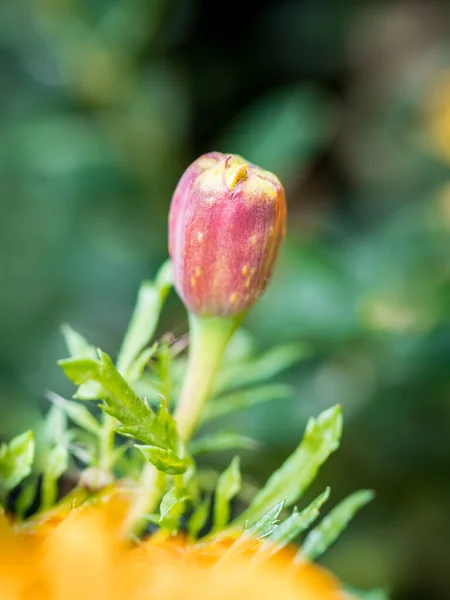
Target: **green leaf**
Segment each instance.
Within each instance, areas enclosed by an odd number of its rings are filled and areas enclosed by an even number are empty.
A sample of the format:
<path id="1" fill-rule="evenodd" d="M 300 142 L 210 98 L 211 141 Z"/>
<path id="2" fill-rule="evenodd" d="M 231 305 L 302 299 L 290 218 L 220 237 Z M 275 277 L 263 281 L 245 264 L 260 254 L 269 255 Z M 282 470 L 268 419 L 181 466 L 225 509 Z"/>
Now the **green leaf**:
<path id="1" fill-rule="evenodd" d="M 168 529 L 173 532 L 179 530 L 179 520 L 185 510 L 186 504 L 190 497 L 188 491 L 183 487 L 176 487 L 174 486 L 165 494 L 161 501 L 159 523 L 163 528 Z"/>
<path id="2" fill-rule="evenodd" d="M 165 449 L 150 445 L 134 445 L 143 455 L 151 463 L 159 470 L 164 472 L 169 475 L 175 475 L 184 473 L 187 469 L 189 465 L 187 461 L 181 458 L 170 449 Z"/>
<path id="3" fill-rule="evenodd" d="M 271 543 L 277 544 L 278 548 L 283 547 L 295 539 L 298 535 L 309 527 L 313 521 L 318 518 L 320 509 L 329 497 L 330 493 L 330 488 L 326 488 L 326 490 L 314 500 L 304 509 L 299 513 L 295 507 L 292 514 L 274 530 L 269 539 Z"/>
<path id="4" fill-rule="evenodd" d="M 68 324 L 62 324 L 61 329 L 69 352 L 72 357 L 87 358 L 96 358 L 96 352 L 95 347 L 88 343 L 84 337 L 77 332 Z"/>
<path id="5" fill-rule="evenodd" d="M 292 387 L 282 384 L 273 384 L 264 386 L 256 387 L 232 393 L 214 400 L 207 404 L 204 410 L 202 417 L 204 422 L 241 410 L 246 409 L 252 406 L 268 401 L 285 399 L 291 397 Z"/>
<path id="6" fill-rule="evenodd" d="M 3 495 L 14 488 L 26 477 L 31 473 L 35 452 L 34 433 L 30 430 L 14 438 L 7 444 L 3 444 L 0 448 L 0 490 Z"/>
<path id="7" fill-rule="evenodd" d="M 68 452 L 65 446 L 59 444 L 54 446 L 47 456 L 43 473 L 41 493 L 41 509 L 47 509 L 55 503 L 58 495 L 58 487 L 57 485 L 59 477 L 66 471 L 68 464 Z"/>
<path id="8" fill-rule="evenodd" d="M 212 497 L 208 496 L 198 505 L 189 519 L 187 526 L 188 536 L 193 539 L 197 539 L 200 532 L 205 526 L 208 519 L 210 513 L 211 503 L 211 498 Z"/>
<path id="9" fill-rule="evenodd" d="M 18 495 L 14 505 L 16 514 L 19 519 L 23 519 L 28 510 L 29 510 L 35 499 L 37 494 L 39 480 L 37 476 L 32 476 L 26 481 L 22 484 L 20 492 Z"/>
<path id="10" fill-rule="evenodd" d="M 256 448 L 258 444 L 256 440 L 239 434 L 228 432 L 219 432 L 212 434 L 203 436 L 192 441 L 189 446 L 190 454 L 195 455 L 203 454 L 211 452 L 224 451 L 234 449 L 246 449 L 250 450 Z"/>
<path id="11" fill-rule="evenodd" d="M 301 555 L 314 560 L 323 554 L 328 548 L 337 538 L 346 527 L 355 514 L 364 506 L 373 499 L 374 495 L 373 491 L 369 490 L 361 490 L 352 494 L 341 502 L 320 522 L 318 526 L 311 531 L 305 539 L 301 549 Z"/>
<path id="12" fill-rule="evenodd" d="M 240 523 L 246 520 L 255 521 L 261 517 L 269 508 L 281 500 L 285 500 L 287 506 L 294 504 L 302 495 L 314 479 L 320 467 L 329 456 L 333 452 L 338 448 L 342 430 L 342 413 L 339 405 L 322 412 L 316 419 L 312 418 L 308 422 L 303 439 L 299 446 L 284 463 L 269 479 L 263 489 L 259 491 L 246 511 L 235 522 Z"/>
<path id="13" fill-rule="evenodd" d="M 156 343 L 151 346 L 142 350 L 130 367 L 127 371 L 127 380 L 129 383 L 133 383 L 139 380 L 142 376 L 143 372 L 145 368 L 153 357 L 158 349 L 158 344 Z"/>
<path id="14" fill-rule="evenodd" d="M 150 446 L 155 446 L 165 449 L 176 450 L 178 439 L 175 422 L 166 407 L 162 406 L 158 414 L 153 411 L 149 405 L 138 396 L 121 375 L 114 366 L 109 356 L 98 349 L 99 360 L 69 358 L 58 362 L 63 369 L 67 377 L 79 386 L 87 381 L 93 380 L 101 384 L 107 393 L 101 406 L 103 410 L 118 420 L 122 425 L 117 428 L 118 433 L 135 438 Z"/>
<path id="15" fill-rule="evenodd" d="M 285 501 L 283 499 L 271 508 L 258 519 L 252 526 L 248 527 L 247 522 L 245 525 L 245 532 L 255 539 L 261 540 L 271 535 L 275 530 L 279 522 L 279 517 L 285 505 Z"/>
<path id="16" fill-rule="evenodd" d="M 242 533 L 230 547 L 226 553 L 221 557 L 220 561 L 226 561 L 242 552 L 244 550 L 249 548 L 258 542 L 268 537 L 273 533 L 279 522 L 279 518 L 284 506 L 284 501 L 281 501 L 271 508 L 255 523 L 250 527 L 248 527 L 248 523 L 245 523 L 245 527 Z"/>
<path id="17" fill-rule="evenodd" d="M 137 303 L 127 331 L 124 338 L 119 354 L 117 362 L 117 367 L 119 372 L 126 375 L 136 358 L 149 342 L 154 333 L 159 317 L 161 309 L 172 284 L 172 271 L 170 261 L 166 261 L 159 271 L 156 277 L 155 283 L 148 281 L 143 282 L 138 293 Z"/>
<path id="18" fill-rule="evenodd" d="M 221 474 L 217 482 L 215 494 L 214 511 L 214 524 L 213 529 L 216 531 L 222 529 L 228 523 L 230 516 L 230 501 L 234 498 L 241 488 L 241 483 L 240 462 L 239 457 L 235 456 L 228 468 Z"/>
<path id="19" fill-rule="evenodd" d="M 268 380 L 279 373 L 293 365 L 305 357 L 310 355 L 310 349 L 305 345 L 296 343 L 277 347 L 256 358 L 238 363 L 232 363 L 222 369 L 218 375 L 214 388 L 215 395 L 227 390 Z"/>
<path id="20" fill-rule="evenodd" d="M 97 436 L 99 435 L 101 428 L 100 424 L 94 416 L 90 412 L 87 407 L 76 402 L 67 400 L 55 393 L 50 392 L 46 395 L 53 403 L 66 413 L 67 416 L 77 425 L 83 429 Z"/>

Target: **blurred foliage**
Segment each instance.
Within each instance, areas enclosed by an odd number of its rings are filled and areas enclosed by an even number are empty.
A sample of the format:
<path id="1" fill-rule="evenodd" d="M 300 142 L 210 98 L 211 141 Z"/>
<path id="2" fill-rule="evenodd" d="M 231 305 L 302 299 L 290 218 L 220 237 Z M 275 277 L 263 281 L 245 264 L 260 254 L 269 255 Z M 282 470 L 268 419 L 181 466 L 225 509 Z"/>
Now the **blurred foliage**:
<path id="1" fill-rule="evenodd" d="M 450 148 L 450 19 L 446 0 L 383 2 L 379 1 L 271 0 L 256 10 L 249 1 L 219 16 L 215 4 L 197 0 L 24 0 L 0 4 L 0 179 L 0 377 L 1 435 L 7 438 L 37 424 L 48 407 L 45 389 L 70 393 L 55 363 L 65 353 L 58 326 L 68 321 L 112 355 L 116 355 L 140 281 L 153 275 L 167 253 L 166 217 L 172 191 L 181 172 L 197 155 L 213 149 L 238 153 L 277 172 L 286 184 L 290 212 L 288 236 L 273 284 L 247 321 L 261 349 L 292 341 L 308 344 L 309 356 L 280 380 L 293 385 L 293 399 L 264 403 L 229 420 L 229 426 L 265 442 L 256 466 L 261 482 L 291 452 L 308 416 L 340 401 L 347 426 L 341 449 L 318 478 L 316 494 L 331 482 L 335 502 L 355 488 L 375 488 L 378 496 L 325 560 L 345 580 L 359 588 L 387 587 L 395 600 L 443 599 L 450 588 L 446 546 L 450 535 L 448 465 L 450 334 L 449 312 Z M 160 330 L 179 336 L 186 331 L 184 311 L 172 294 Z M 230 458 L 214 466 L 224 469 Z"/>

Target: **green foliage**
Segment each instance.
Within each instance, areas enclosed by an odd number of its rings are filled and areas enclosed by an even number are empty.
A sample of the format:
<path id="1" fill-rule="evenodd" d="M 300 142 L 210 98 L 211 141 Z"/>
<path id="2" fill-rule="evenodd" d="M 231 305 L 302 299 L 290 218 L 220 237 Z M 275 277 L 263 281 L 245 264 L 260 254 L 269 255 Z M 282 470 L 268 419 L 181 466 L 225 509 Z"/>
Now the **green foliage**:
<path id="1" fill-rule="evenodd" d="M 257 441 L 246 436 L 230 432 L 218 432 L 197 438 L 189 444 L 189 452 L 194 456 L 213 452 L 240 449 L 245 449 L 250 450 L 255 449 L 258 445 Z"/>
<path id="2" fill-rule="evenodd" d="M 277 527 L 279 522 L 279 517 L 285 505 L 285 500 L 281 500 L 260 517 L 256 522 L 249 527 L 247 521 L 245 524 L 245 533 L 252 538 L 259 540 L 265 539 L 273 534 Z M 243 538 L 246 538 L 244 534 Z"/>
<path id="3" fill-rule="evenodd" d="M 182 458 L 181 458 L 171 450 L 166 448 L 162 448 L 152 445 L 134 445 L 141 452 L 143 456 L 159 470 L 164 472 L 169 475 L 183 474 L 187 469 L 188 463 Z"/>
<path id="4" fill-rule="evenodd" d="M 292 390 L 289 386 L 281 384 L 272 384 L 263 386 L 253 387 L 228 394 L 216 399 L 208 404 L 205 408 L 203 416 L 203 421 L 207 421 L 257 405 L 264 402 L 275 400 L 281 400 L 291 396 Z"/>
<path id="5" fill-rule="evenodd" d="M 67 470 L 69 458 L 67 449 L 65 446 L 58 444 L 52 448 L 47 457 L 43 473 L 41 492 L 41 509 L 48 509 L 54 504 L 58 496 L 58 480 L 65 472 Z"/>
<path id="6" fill-rule="evenodd" d="M 269 538 L 271 542 L 276 543 L 280 548 L 293 541 L 297 536 L 305 530 L 318 518 L 321 507 L 328 500 L 330 493 L 330 488 L 328 488 L 304 509 L 300 513 L 295 507 L 292 514 L 276 528 Z"/>
<path id="7" fill-rule="evenodd" d="M 218 375 L 214 387 L 215 394 L 245 386 L 266 381 L 290 367 L 310 355 L 311 351 L 305 344 L 294 343 L 296 344 L 288 344 L 276 347 L 257 357 L 251 357 L 247 360 L 232 362 L 225 365 Z"/>
<path id="8" fill-rule="evenodd" d="M 205 526 L 207 522 L 210 512 L 211 504 L 211 498 L 212 497 L 208 496 L 200 502 L 195 509 L 189 519 L 187 524 L 187 528 L 188 534 L 190 538 L 196 539 L 201 531 Z"/>
<path id="9" fill-rule="evenodd" d="M 190 498 L 188 490 L 182 487 L 174 486 L 164 495 L 161 501 L 159 523 L 162 527 L 173 532 L 177 531 L 179 527 L 179 519 L 185 511 L 186 504 Z"/>
<path id="10" fill-rule="evenodd" d="M 230 516 L 230 502 L 237 494 L 241 488 L 242 482 L 240 470 L 240 462 L 239 457 L 234 457 L 228 468 L 221 474 L 217 482 L 215 494 L 214 509 L 214 530 L 219 530 L 225 527 L 229 520 Z"/>
<path id="11" fill-rule="evenodd" d="M 35 452 L 35 445 L 34 436 L 32 431 L 28 431 L 10 440 L 9 444 L 3 444 L 0 448 L 0 499 L 4 499 L 7 493 L 14 488 L 31 473 Z"/>
<path id="12" fill-rule="evenodd" d="M 370 490 L 361 490 L 352 494 L 336 506 L 322 521 L 319 525 L 308 534 L 302 546 L 302 554 L 313 560 L 322 555 L 333 542 L 337 539 L 340 534 L 346 527 L 356 512 L 373 499 L 374 493 Z"/>
<path id="13" fill-rule="evenodd" d="M 67 400 L 57 394 L 49 393 L 48 396 L 51 401 L 58 407 L 77 425 L 82 429 L 96 436 L 100 434 L 101 425 L 88 409 L 87 407 L 77 402 Z"/>
<path id="14" fill-rule="evenodd" d="M 256 495 L 251 504 L 237 520 L 240 524 L 246 520 L 254 521 L 261 517 L 268 509 L 276 503 L 284 500 L 288 506 L 296 502 L 311 483 L 316 475 L 318 470 L 331 453 L 338 448 L 342 430 L 342 416 L 340 406 L 336 406 L 321 413 L 317 418 L 311 418 L 307 424 L 303 440 L 295 451 L 275 473 L 271 476 L 262 490 Z"/>
<path id="15" fill-rule="evenodd" d="M 183 461 L 177 456 L 178 440 L 175 423 L 172 417 L 165 406 L 161 405 L 159 412 L 155 413 L 149 405 L 138 396 L 114 366 L 113 362 L 107 354 L 98 349 L 98 360 L 88 359 L 71 358 L 59 361 L 67 377 L 77 385 L 82 385 L 89 381 L 94 381 L 100 384 L 105 391 L 101 406 L 104 411 L 119 421 L 121 425 L 115 429 L 119 434 L 135 438 L 145 444 L 143 454 L 159 469 L 171 468 L 175 464 L 178 473 Z"/>
<path id="16" fill-rule="evenodd" d="M 136 306 L 120 350 L 117 365 L 118 371 L 127 377 L 129 368 L 132 370 L 132 377 L 139 369 L 133 363 L 138 362 L 140 366 L 144 360 L 141 354 L 145 347 L 150 341 L 154 333 L 159 318 L 160 312 L 169 291 L 172 285 L 172 273 L 170 260 L 161 267 L 154 282 L 145 281 L 141 286 L 139 292 Z"/>

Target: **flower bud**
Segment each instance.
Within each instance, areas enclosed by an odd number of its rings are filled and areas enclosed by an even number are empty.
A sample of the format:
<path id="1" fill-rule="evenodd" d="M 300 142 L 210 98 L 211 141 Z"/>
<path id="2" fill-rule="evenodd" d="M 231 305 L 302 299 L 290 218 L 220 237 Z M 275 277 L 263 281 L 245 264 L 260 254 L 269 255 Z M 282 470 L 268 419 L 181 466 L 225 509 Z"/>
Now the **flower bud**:
<path id="1" fill-rule="evenodd" d="M 172 199 L 169 221 L 169 250 L 173 265 L 174 285 L 189 311 L 200 316 L 234 317 L 248 310 L 261 294 L 269 281 L 281 242 L 285 234 L 286 208 L 284 189 L 276 176 L 246 161 L 240 156 L 212 152 L 202 156 L 189 166 L 179 181 Z"/>

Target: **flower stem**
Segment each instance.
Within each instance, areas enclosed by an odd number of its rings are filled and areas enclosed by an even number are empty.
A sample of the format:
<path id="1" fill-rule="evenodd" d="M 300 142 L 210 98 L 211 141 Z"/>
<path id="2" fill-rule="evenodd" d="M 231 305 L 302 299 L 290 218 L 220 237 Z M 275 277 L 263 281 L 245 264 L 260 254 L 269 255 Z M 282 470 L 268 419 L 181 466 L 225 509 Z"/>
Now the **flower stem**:
<path id="1" fill-rule="evenodd" d="M 189 441 L 200 419 L 202 409 L 210 393 L 213 382 L 228 342 L 242 320 L 243 315 L 231 319 L 198 317 L 190 313 L 190 346 L 187 370 L 174 415 L 180 437 L 184 443 Z M 143 516 L 155 510 L 164 491 L 166 476 L 152 465 L 147 463 L 143 470 L 140 483 L 134 500 L 131 504 L 125 525 L 125 532 L 139 535 L 148 523 Z"/>
<path id="2" fill-rule="evenodd" d="M 230 339 L 242 320 L 243 314 L 233 318 L 201 317 L 189 314 L 190 328 L 190 343 L 187 370 L 174 415 L 177 425 L 178 432 L 182 440 L 186 442 L 190 439 L 199 421 L 202 409 L 210 393 L 213 382 L 227 345 Z"/>

